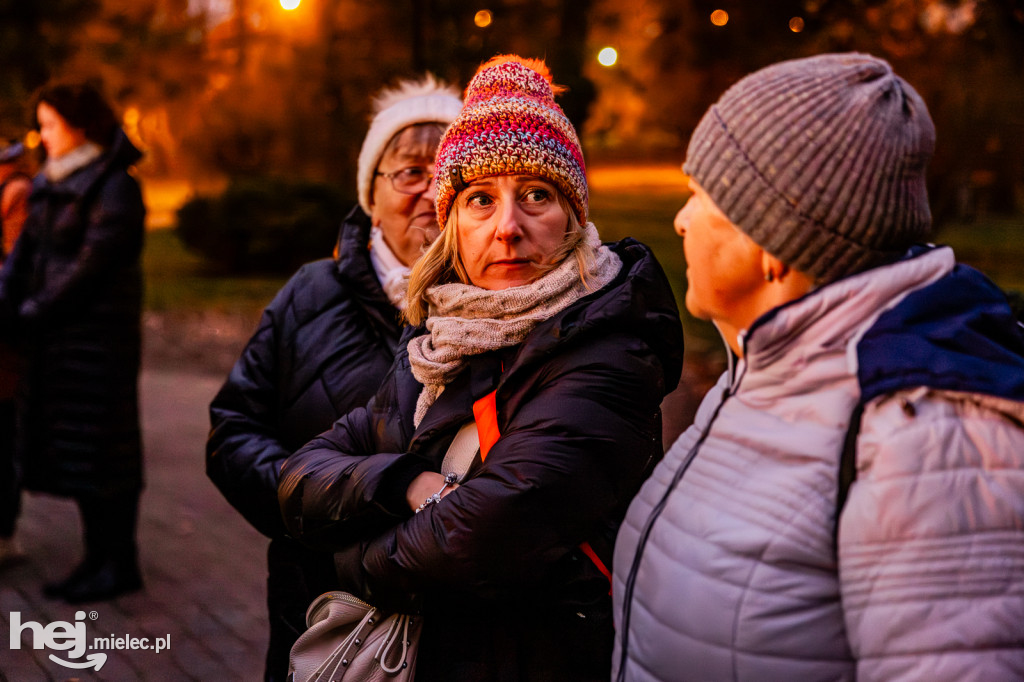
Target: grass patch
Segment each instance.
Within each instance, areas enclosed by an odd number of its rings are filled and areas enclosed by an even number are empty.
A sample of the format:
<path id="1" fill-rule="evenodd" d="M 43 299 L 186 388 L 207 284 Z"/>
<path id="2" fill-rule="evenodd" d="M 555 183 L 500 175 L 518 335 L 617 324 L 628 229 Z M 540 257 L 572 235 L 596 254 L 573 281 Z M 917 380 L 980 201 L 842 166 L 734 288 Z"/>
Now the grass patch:
<path id="1" fill-rule="evenodd" d="M 213 273 L 201 257 L 187 251 L 170 228 L 148 231 L 144 262 L 147 279 L 146 308 L 157 312 L 204 311 L 243 315 L 255 319 L 287 280 L 287 276 L 224 277 Z M 672 227 L 674 216 L 686 200 L 686 192 L 681 187 L 653 186 L 596 190 L 591 197 L 591 217 L 605 242 L 631 236 L 650 246 L 666 272 L 680 308 L 688 350 L 696 352 L 720 352 L 723 346 L 712 324 L 692 318 L 685 310 L 686 267 L 681 240 Z M 980 269 L 1005 290 L 1024 291 L 1024 222 L 1018 217 L 999 217 L 946 225 L 936 236 L 936 242 L 953 246 L 960 261 Z"/>
<path id="2" fill-rule="evenodd" d="M 146 277 L 145 309 L 157 312 L 206 311 L 244 315 L 256 318 L 287 280 L 287 276 L 225 277 L 211 273 L 202 257 L 188 252 L 171 228 L 147 231 L 143 261 Z"/>
<path id="3" fill-rule="evenodd" d="M 969 222 L 950 223 L 939 230 L 936 236 L 936 242 L 953 247 L 959 261 L 979 269 L 1005 290 L 1024 292 L 1024 235 L 1024 217 L 988 217 Z"/>
<path id="4" fill-rule="evenodd" d="M 710 323 L 694 318 L 685 310 L 686 270 L 682 239 L 674 232 L 673 219 L 689 195 L 681 188 L 657 186 L 649 188 L 630 188 L 621 190 L 594 192 L 591 197 L 591 218 L 604 241 L 612 241 L 630 236 L 649 246 L 664 269 L 675 294 L 683 324 L 687 350 L 700 353 L 724 353 L 722 342 L 718 333 Z"/>

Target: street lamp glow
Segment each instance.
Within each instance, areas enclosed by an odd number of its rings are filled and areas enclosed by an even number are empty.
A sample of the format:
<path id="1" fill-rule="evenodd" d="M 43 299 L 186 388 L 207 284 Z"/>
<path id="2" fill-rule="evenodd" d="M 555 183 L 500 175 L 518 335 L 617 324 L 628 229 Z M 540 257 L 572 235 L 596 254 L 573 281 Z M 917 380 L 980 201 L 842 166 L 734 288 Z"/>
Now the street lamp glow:
<path id="1" fill-rule="evenodd" d="M 616 64 L 618 58 L 617 51 L 612 47 L 605 47 L 599 51 L 597 58 L 598 62 L 603 66 L 610 67 Z"/>
<path id="2" fill-rule="evenodd" d="M 479 10 L 474 17 L 474 22 L 477 27 L 481 28 L 485 28 L 491 24 L 493 20 L 493 15 L 491 11 L 487 10 Z"/>
<path id="3" fill-rule="evenodd" d="M 301 0 L 279 0 L 281 7 L 286 10 L 293 10 L 297 8 L 300 4 Z"/>

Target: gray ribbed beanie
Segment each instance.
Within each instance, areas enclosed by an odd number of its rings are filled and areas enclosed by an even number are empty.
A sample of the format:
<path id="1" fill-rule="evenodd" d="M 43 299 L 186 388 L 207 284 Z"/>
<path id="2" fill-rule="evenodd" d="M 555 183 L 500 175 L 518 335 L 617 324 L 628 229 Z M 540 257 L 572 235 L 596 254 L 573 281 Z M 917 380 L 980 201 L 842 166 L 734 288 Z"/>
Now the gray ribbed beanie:
<path id="1" fill-rule="evenodd" d="M 865 54 L 827 54 L 778 63 L 753 73 L 736 83 L 707 111 L 690 140 L 684 170 L 705 190 L 725 215 L 763 248 L 788 265 L 825 283 L 892 260 L 902 254 L 910 244 L 926 239 L 932 226 L 924 172 L 935 145 L 935 129 L 923 100 L 885 61 Z"/>

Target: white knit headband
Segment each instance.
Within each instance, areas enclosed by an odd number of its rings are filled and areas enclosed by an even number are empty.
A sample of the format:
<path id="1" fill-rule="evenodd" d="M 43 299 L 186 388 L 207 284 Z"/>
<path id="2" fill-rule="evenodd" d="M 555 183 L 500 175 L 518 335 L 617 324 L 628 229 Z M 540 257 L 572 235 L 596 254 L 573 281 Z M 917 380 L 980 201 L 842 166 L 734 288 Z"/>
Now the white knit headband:
<path id="1" fill-rule="evenodd" d="M 438 88 L 436 92 L 408 97 L 397 102 L 380 112 L 374 117 L 363 143 L 358 160 L 357 184 L 359 204 L 368 215 L 371 211 L 370 200 L 374 172 L 387 145 L 395 134 L 410 125 L 436 122 L 446 126 L 456 118 L 462 109 L 462 102 L 458 97 Z"/>

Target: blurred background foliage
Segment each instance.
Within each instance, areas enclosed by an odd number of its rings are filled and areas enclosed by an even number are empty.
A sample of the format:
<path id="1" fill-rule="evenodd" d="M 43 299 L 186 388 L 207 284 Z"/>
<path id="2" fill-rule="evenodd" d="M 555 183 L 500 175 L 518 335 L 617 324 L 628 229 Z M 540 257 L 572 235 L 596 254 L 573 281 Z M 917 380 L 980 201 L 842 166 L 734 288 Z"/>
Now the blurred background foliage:
<path id="1" fill-rule="evenodd" d="M 302 0 L 291 12 L 272 0 L 0 0 L 0 137 L 23 138 L 33 125 L 27 104 L 34 89 L 53 77 L 87 77 L 99 80 L 123 114 L 125 129 L 147 153 L 139 169 L 146 187 L 168 177 L 187 184 L 189 195 L 224 193 L 216 200 L 200 195 L 181 212 L 180 237 L 225 267 L 249 273 L 270 261 L 265 254 L 288 254 L 275 267 L 285 271 L 297 260 L 329 253 L 334 229 L 309 227 L 295 240 L 295 225 L 312 226 L 332 212 L 335 225 L 354 200 L 355 159 L 368 122 L 370 95 L 385 84 L 429 70 L 462 88 L 481 61 L 503 51 L 546 58 L 557 80 L 570 88 L 559 101 L 581 132 L 591 170 L 611 164 L 659 167 L 675 175 L 668 197 L 649 199 L 664 183 L 594 186 L 594 212 L 607 234 L 631 234 L 679 251 L 670 230 L 672 214 L 685 197 L 679 165 L 690 133 L 707 107 L 738 77 L 774 61 L 826 51 L 860 50 L 885 57 L 925 96 L 940 135 L 929 179 L 938 234 L 1017 287 L 1024 275 L 1007 259 L 1021 255 L 1024 206 L 1024 0 L 477 0 Z M 678 255 L 658 253 L 670 262 Z"/>
<path id="2" fill-rule="evenodd" d="M 936 120 L 941 140 L 931 175 L 939 218 L 975 211 L 1013 212 L 1021 207 L 1024 178 L 1024 0 L 612 0 L 303 0 L 290 12 L 272 0 L 0 0 L 0 134 L 8 138 L 23 135 L 30 121 L 26 105 L 33 90 L 52 77 L 97 77 L 125 114 L 127 127 L 148 149 L 145 172 L 153 174 L 297 176 L 351 186 L 355 157 L 367 122 L 369 96 L 384 83 L 430 70 L 462 87 L 480 62 L 496 53 L 512 51 L 546 58 L 558 80 L 570 87 L 560 102 L 583 133 L 590 158 L 679 159 L 698 117 L 726 87 L 747 72 L 778 60 L 825 51 L 862 50 L 883 56 L 923 94 Z M 595 57 L 604 46 L 618 51 L 615 65 L 601 66 Z"/>
<path id="3" fill-rule="evenodd" d="M 350 201 L 331 185 L 306 181 L 287 181 L 277 178 L 236 178 L 217 197 L 200 196 L 185 203 L 177 212 L 177 234 L 185 246 L 205 256 L 209 264 L 208 270 L 211 274 L 250 273 L 290 274 L 305 262 L 329 254 L 328 246 L 337 238 L 340 219 L 350 208 Z"/>

